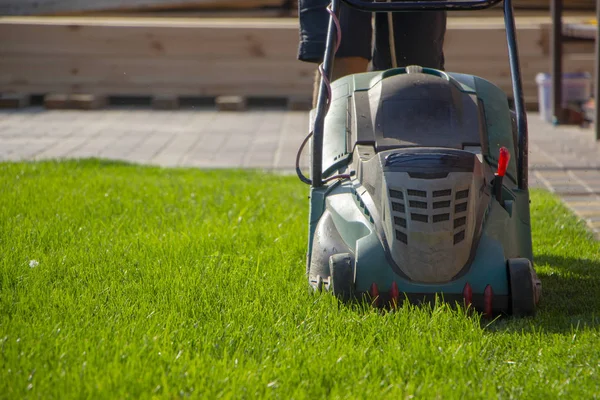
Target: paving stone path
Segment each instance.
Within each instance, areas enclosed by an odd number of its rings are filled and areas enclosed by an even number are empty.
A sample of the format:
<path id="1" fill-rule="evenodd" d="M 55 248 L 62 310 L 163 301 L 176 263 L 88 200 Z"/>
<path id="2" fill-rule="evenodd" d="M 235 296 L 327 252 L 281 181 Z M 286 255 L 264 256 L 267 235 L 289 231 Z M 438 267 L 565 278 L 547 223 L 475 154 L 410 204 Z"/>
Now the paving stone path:
<path id="1" fill-rule="evenodd" d="M 31 107 L 19 110 L 0 110 L 0 161 L 6 161 L 96 157 L 169 167 L 228 168 L 255 168 L 286 171 L 294 170 L 296 154 L 308 128 L 308 116 L 307 112 L 270 109 L 262 109 L 225 113 L 207 109 L 194 110 L 160 111 L 141 109 L 111 109 L 99 111 L 47 111 L 41 108 Z M 600 240 L 600 142 L 594 142 L 592 130 L 575 127 L 554 127 L 540 119 L 539 114 L 530 113 L 528 119 L 530 130 L 530 181 L 532 186 L 545 188 L 558 195 L 579 217 L 583 218 Z M 307 158 L 306 153 L 301 159 L 301 165 L 306 166 Z"/>
<path id="2" fill-rule="evenodd" d="M 533 186 L 543 187 L 560 196 L 567 206 L 574 211 L 576 215 L 585 220 L 589 227 L 595 234 L 596 238 L 600 240 L 600 143 L 594 140 L 592 129 L 582 129 L 577 127 L 567 126 L 554 127 L 541 120 L 537 114 L 532 114 L 528 117 L 530 136 L 530 174 Z"/>

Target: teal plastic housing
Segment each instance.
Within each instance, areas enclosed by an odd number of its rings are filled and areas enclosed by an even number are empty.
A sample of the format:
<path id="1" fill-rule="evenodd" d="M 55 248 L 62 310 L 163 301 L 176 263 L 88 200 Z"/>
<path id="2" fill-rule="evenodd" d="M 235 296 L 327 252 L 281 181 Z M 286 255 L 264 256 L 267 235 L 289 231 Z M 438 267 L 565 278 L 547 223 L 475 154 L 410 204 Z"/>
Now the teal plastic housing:
<path id="1" fill-rule="evenodd" d="M 348 162 L 351 151 L 348 141 L 348 132 L 350 123 L 348 115 L 349 102 L 352 94 L 358 91 L 367 91 L 387 77 L 405 73 L 406 68 L 398 68 L 385 71 L 364 73 L 344 77 L 332 83 L 332 102 L 328 113 L 325 119 L 325 125 L 323 143 L 323 176 L 329 176 L 342 166 Z M 496 165 L 500 147 L 506 147 L 516 156 L 516 146 L 511 117 L 511 113 L 506 94 L 499 88 L 489 81 L 475 76 L 456 73 L 446 73 L 441 71 L 424 68 L 425 72 L 443 77 L 456 85 L 462 92 L 475 95 L 483 106 L 488 138 L 488 152 L 484 155 L 492 165 Z M 517 170 L 517 158 L 512 156 L 507 169 L 507 176 L 516 186 Z"/>
<path id="2" fill-rule="evenodd" d="M 467 272 L 459 278 L 443 284 L 421 284 L 406 280 L 394 272 L 389 264 L 383 247 L 368 216 L 361 221 L 347 221 L 342 218 L 335 220 L 336 229 L 358 239 L 355 243 L 348 243 L 349 247 L 355 250 L 356 264 L 356 292 L 366 292 L 374 281 L 380 289 L 387 292 L 395 281 L 401 292 L 428 293 L 461 293 L 467 280 L 475 293 L 482 293 L 488 284 L 493 284 L 495 295 L 509 295 L 506 261 L 511 258 L 528 258 L 533 263 L 530 220 L 529 191 L 518 189 L 516 182 L 517 172 L 517 157 L 511 157 L 503 187 L 504 208 L 496 201 L 491 201 L 483 222 L 483 231 L 473 260 Z M 323 177 L 335 173 L 349 162 L 352 150 L 347 142 L 350 123 L 348 108 L 352 94 L 357 91 L 367 91 L 387 76 L 405 73 L 404 67 L 381 72 L 363 73 L 342 78 L 332 84 L 332 103 L 325 121 L 325 132 L 323 152 Z M 457 85 L 462 92 L 475 95 L 483 107 L 487 133 L 487 152 L 483 154 L 486 161 L 495 168 L 500 147 L 507 147 L 513 155 L 517 153 L 511 113 L 506 94 L 491 82 L 475 76 L 423 69 L 427 72 L 441 76 Z M 348 193 L 350 202 L 356 194 L 349 182 L 311 189 L 310 202 L 308 242 L 308 264 L 312 251 L 314 234 L 318 223 L 325 209 L 328 195 Z"/>
<path id="3" fill-rule="evenodd" d="M 505 190 L 503 195 L 506 200 L 504 208 L 496 201 L 491 202 L 483 222 L 484 229 L 477 247 L 475 256 L 466 274 L 459 278 L 443 284 L 420 284 L 405 279 L 395 273 L 389 264 L 383 247 L 368 216 L 362 211 L 364 217 L 351 220 L 340 218 L 334 218 L 335 228 L 356 243 L 348 243 L 349 247 L 355 249 L 356 267 L 356 292 L 366 292 L 374 281 L 381 291 L 388 291 L 395 280 L 400 292 L 435 293 L 439 292 L 460 294 L 468 280 L 474 293 L 483 293 L 487 284 L 492 284 L 496 295 L 508 295 L 509 291 L 507 278 L 506 261 L 511 258 L 526 258 L 533 260 L 529 218 L 529 196 L 527 191 L 515 191 Z M 353 197 L 357 194 L 348 182 L 325 189 L 312 190 L 311 199 L 311 210 L 309 242 L 309 255 L 312 248 L 312 238 L 319 219 L 325 209 L 327 196 L 345 194 L 348 198 L 347 203 L 355 203 Z M 360 206 L 355 205 L 358 211 Z"/>

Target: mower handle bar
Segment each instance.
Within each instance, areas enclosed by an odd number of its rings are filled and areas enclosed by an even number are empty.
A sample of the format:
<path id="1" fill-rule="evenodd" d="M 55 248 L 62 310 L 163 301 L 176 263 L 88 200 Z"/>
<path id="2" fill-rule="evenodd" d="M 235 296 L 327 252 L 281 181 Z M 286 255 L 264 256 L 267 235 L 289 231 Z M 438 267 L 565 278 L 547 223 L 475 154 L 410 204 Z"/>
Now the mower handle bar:
<path id="1" fill-rule="evenodd" d="M 503 1 L 501 0 L 457 0 L 445 1 L 441 0 L 421 1 L 403 1 L 381 2 L 373 2 L 362 0 L 340 0 L 349 6 L 363 11 L 374 12 L 391 12 L 414 11 L 472 10 L 478 10 L 490 8 Z"/>

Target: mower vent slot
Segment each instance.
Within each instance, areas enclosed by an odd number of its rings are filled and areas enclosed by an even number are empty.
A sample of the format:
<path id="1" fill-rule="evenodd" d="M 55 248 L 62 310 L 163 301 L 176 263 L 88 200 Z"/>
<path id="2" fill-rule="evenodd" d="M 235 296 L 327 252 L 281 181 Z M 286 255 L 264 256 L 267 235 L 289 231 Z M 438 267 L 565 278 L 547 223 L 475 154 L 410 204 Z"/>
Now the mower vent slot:
<path id="1" fill-rule="evenodd" d="M 403 200 L 404 198 L 403 193 L 402 191 L 392 190 L 390 188 L 389 194 L 391 198 L 393 198 Z"/>
<path id="2" fill-rule="evenodd" d="M 406 228 L 407 225 L 406 220 L 405 218 L 398 217 L 394 217 L 394 220 L 395 224 L 403 228 Z"/>
<path id="3" fill-rule="evenodd" d="M 454 229 L 458 228 L 465 225 L 466 223 L 466 217 L 461 217 L 454 220 Z"/>
<path id="4" fill-rule="evenodd" d="M 418 201 L 410 200 L 409 203 L 410 207 L 412 208 L 427 209 L 427 202 Z"/>
<path id="5" fill-rule="evenodd" d="M 393 202 L 392 203 L 392 207 L 393 211 L 400 212 L 404 213 L 405 212 L 405 208 L 404 204 Z"/>
<path id="6" fill-rule="evenodd" d="M 455 213 L 465 212 L 467 209 L 467 202 L 463 202 L 465 203 L 456 204 L 455 207 Z"/>
<path id="7" fill-rule="evenodd" d="M 433 198 L 440 197 L 450 196 L 452 192 L 451 189 L 446 189 L 448 190 L 443 190 L 433 191 Z"/>
<path id="8" fill-rule="evenodd" d="M 465 190 L 459 191 L 456 193 L 455 199 L 458 200 L 468 198 L 469 194 L 469 189 Z"/>
<path id="9" fill-rule="evenodd" d="M 450 207 L 451 203 L 451 202 L 449 199 L 448 201 L 444 201 L 434 202 L 433 205 L 433 209 L 445 208 Z"/>
<path id="10" fill-rule="evenodd" d="M 398 240 L 404 243 L 405 244 L 407 244 L 407 235 L 404 233 L 398 230 L 395 231 L 397 240 Z"/>
<path id="11" fill-rule="evenodd" d="M 425 191 L 410 189 L 407 190 L 409 196 L 422 197 L 427 197 L 427 192 Z"/>
<path id="12" fill-rule="evenodd" d="M 346 155 L 346 153 L 342 153 L 340 154 L 334 158 L 334 161 L 336 161 Z"/>
<path id="13" fill-rule="evenodd" d="M 413 213 L 411 213 L 411 220 L 420 222 L 424 222 L 427 223 L 428 221 L 428 215 Z"/>
<path id="14" fill-rule="evenodd" d="M 433 215 L 433 221 L 434 223 L 438 222 L 447 221 L 450 219 L 450 214 L 446 213 L 447 214 L 439 214 Z"/>
<path id="15" fill-rule="evenodd" d="M 459 243 L 464 240 L 465 236 L 465 232 L 464 230 L 454 235 L 454 243 L 455 245 Z"/>

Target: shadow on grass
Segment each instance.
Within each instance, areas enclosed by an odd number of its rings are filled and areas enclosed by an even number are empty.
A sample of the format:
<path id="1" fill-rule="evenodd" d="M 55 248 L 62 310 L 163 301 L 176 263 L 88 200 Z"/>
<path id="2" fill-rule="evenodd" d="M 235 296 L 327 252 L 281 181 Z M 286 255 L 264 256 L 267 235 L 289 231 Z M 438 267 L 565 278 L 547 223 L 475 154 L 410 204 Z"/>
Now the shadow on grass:
<path id="1" fill-rule="evenodd" d="M 576 329 L 586 327 L 596 329 L 600 328 L 600 262 L 595 260 L 582 259 L 545 254 L 535 255 L 535 262 L 543 286 L 542 297 L 536 318 L 521 320 L 510 317 L 504 317 L 492 324 L 491 330 L 511 332 L 534 329 L 554 333 L 570 333 Z"/>
<path id="2" fill-rule="evenodd" d="M 542 254 L 535 257 L 536 264 L 541 266 L 548 265 L 555 271 L 542 277 L 545 291 L 545 308 L 546 312 L 558 313 L 570 315 L 600 315 L 600 261 Z"/>

